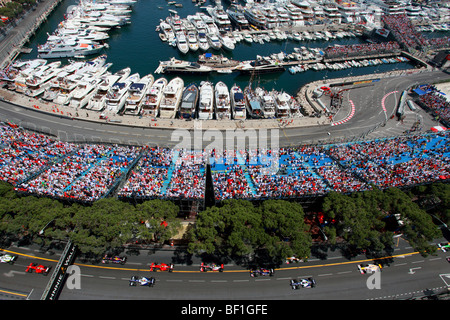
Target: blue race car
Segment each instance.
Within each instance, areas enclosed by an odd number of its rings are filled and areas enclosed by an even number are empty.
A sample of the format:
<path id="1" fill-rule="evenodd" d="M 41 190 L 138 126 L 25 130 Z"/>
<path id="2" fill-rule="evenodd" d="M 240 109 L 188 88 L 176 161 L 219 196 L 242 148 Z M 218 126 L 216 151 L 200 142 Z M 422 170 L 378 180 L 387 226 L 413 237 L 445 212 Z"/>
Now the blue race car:
<path id="1" fill-rule="evenodd" d="M 309 277 L 311 278 L 305 278 L 297 280 L 290 280 L 290 283 L 292 290 L 296 290 L 302 288 L 313 288 L 316 286 L 316 282 L 313 278 Z"/>
<path id="2" fill-rule="evenodd" d="M 251 277 L 266 276 L 273 276 L 274 273 L 274 269 L 270 268 L 271 269 L 263 268 L 256 268 L 258 269 L 254 269 L 250 270 L 250 275 Z"/>
<path id="3" fill-rule="evenodd" d="M 155 278 L 151 277 L 150 278 L 139 276 L 132 276 L 129 283 L 130 286 L 146 286 L 153 287 L 155 283 Z"/>

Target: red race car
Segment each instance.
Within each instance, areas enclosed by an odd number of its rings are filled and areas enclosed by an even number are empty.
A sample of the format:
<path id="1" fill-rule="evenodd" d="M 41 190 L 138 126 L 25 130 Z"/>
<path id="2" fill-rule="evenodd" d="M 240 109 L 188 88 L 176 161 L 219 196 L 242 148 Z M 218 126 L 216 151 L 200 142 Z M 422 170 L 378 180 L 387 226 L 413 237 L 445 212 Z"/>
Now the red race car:
<path id="1" fill-rule="evenodd" d="M 26 272 L 31 273 L 34 271 L 37 273 L 41 274 L 46 275 L 48 274 L 51 268 L 52 267 L 48 267 L 35 263 L 30 263 L 26 269 Z"/>
<path id="2" fill-rule="evenodd" d="M 205 265 L 202 261 L 200 268 L 201 273 L 202 272 L 213 271 L 223 272 L 223 268 L 224 268 L 223 264 L 219 265 L 213 264 L 209 265 Z"/>
<path id="3" fill-rule="evenodd" d="M 174 265 L 173 264 L 169 264 L 169 265 L 164 263 L 158 264 L 160 263 L 152 263 L 150 266 L 150 271 L 155 271 L 155 272 L 159 270 L 160 271 L 165 271 L 172 272 L 174 267 Z"/>

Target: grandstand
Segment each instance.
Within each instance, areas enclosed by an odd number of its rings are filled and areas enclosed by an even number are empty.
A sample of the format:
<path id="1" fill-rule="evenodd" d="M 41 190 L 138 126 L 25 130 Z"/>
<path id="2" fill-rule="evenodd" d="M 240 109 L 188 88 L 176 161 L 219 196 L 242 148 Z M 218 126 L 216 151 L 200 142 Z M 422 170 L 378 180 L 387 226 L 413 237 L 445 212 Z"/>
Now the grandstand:
<path id="1" fill-rule="evenodd" d="M 121 199 L 133 201 L 158 198 L 177 200 L 205 201 L 206 166 L 210 163 L 212 182 L 214 187 L 215 201 L 233 198 L 254 200 L 275 199 L 299 199 L 303 197 L 320 196 L 332 191 L 347 193 L 368 190 L 372 188 L 405 187 L 437 181 L 447 181 L 450 177 L 450 148 L 448 131 L 427 133 L 366 141 L 317 146 L 301 146 L 276 150 L 243 150 L 220 154 L 213 151 L 174 150 L 166 148 L 91 144 L 79 144 L 60 142 L 41 134 L 28 132 L 3 122 L 0 126 L 0 176 L 15 187 L 18 192 L 78 202 L 89 203 L 108 196 L 116 195 Z"/>

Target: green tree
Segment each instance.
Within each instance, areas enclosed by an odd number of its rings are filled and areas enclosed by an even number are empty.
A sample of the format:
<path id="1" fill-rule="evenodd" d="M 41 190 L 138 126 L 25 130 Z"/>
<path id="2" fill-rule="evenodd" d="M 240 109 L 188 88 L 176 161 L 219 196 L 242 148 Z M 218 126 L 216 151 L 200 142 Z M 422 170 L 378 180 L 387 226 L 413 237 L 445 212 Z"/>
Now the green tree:
<path id="1" fill-rule="evenodd" d="M 119 201 L 114 198 L 108 198 L 97 201 L 90 206 L 83 207 L 79 207 L 79 210 L 75 212 L 72 218 L 73 231 L 69 235 L 74 244 L 84 253 L 100 254 L 108 250 L 116 249 L 120 247 L 132 238 L 135 218 L 135 210 L 133 206 L 125 202 Z"/>
<path id="2" fill-rule="evenodd" d="M 281 200 L 267 200 L 262 203 L 259 209 L 261 214 L 262 223 L 265 233 L 264 240 L 260 243 L 268 252 L 269 256 L 274 258 L 283 259 L 287 257 L 294 256 L 305 258 L 310 257 L 310 250 L 312 242 L 311 236 L 307 231 L 307 227 L 304 221 L 304 214 L 302 206 L 297 203 Z"/>
<path id="3" fill-rule="evenodd" d="M 156 199 L 154 200 L 149 200 L 137 205 L 135 212 L 136 216 L 135 221 L 140 222 L 136 224 L 134 233 L 136 238 L 146 242 L 153 241 L 163 242 L 169 240 L 178 233 L 181 227 L 181 223 L 177 217 L 180 209 L 171 201 L 161 200 Z"/>

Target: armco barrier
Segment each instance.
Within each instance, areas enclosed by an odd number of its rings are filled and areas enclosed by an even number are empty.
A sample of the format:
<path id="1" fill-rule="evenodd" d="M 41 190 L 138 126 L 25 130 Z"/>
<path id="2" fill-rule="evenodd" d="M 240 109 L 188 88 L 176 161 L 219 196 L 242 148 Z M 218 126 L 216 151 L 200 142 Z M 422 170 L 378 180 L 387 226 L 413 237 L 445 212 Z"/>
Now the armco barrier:
<path id="1" fill-rule="evenodd" d="M 40 300 L 57 300 L 65 283 L 66 279 L 66 273 L 67 269 L 73 262 L 75 258 L 77 251 L 77 247 L 69 240 L 59 261 L 55 269 L 52 274 L 51 278 Z"/>

